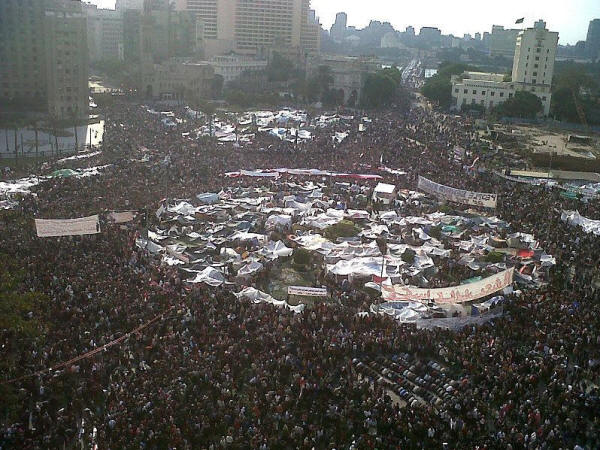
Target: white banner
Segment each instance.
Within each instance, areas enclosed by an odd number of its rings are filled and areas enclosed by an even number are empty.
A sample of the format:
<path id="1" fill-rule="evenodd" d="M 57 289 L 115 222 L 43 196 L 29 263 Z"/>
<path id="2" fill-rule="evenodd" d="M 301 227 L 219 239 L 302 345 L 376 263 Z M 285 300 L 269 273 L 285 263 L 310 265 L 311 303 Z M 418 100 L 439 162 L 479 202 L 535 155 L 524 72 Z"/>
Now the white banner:
<path id="1" fill-rule="evenodd" d="M 592 233 L 595 235 L 600 236 L 600 220 L 592 220 L 580 215 L 578 211 L 562 211 L 561 216 L 561 220 L 571 225 L 575 225 L 581 227 L 585 233 Z"/>
<path id="2" fill-rule="evenodd" d="M 98 215 L 74 219 L 62 219 L 55 220 L 35 219 L 36 228 L 38 237 L 51 237 L 66 236 L 85 235 L 96 234 L 100 232 L 100 227 Z"/>
<path id="3" fill-rule="evenodd" d="M 128 223 L 133 221 L 135 216 L 135 212 L 131 211 L 128 211 L 124 212 L 111 212 L 108 216 L 109 220 L 116 224 Z"/>
<path id="4" fill-rule="evenodd" d="M 454 188 L 433 182 L 421 176 L 419 176 L 418 188 L 426 192 L 443 198 L 447 200 L 463 204 L 492 208 L 496 208 L 497 204 L 497 194 L 483 193 L 473 192 Z"/>
<path id="5" fill-rule="evenodd" d="M 327 288 L 317 288 L 297 286 L 289 286 L 288 289 L 288 295 L 310 296 L 315 297 L 328 297 Z"/>
<path id="6" fill-rule="evenodd" d="M 514 272 L 514 267 L 480 281 L 453 287 L 433 289 L 425 289 L 402 285 L 382 286 L 382 296 L 387 301 L 421 301 L 432 300 L 436 303 L 443 304 L 451 304 L 469 302 L 492 294 L 512 285 Z"/>

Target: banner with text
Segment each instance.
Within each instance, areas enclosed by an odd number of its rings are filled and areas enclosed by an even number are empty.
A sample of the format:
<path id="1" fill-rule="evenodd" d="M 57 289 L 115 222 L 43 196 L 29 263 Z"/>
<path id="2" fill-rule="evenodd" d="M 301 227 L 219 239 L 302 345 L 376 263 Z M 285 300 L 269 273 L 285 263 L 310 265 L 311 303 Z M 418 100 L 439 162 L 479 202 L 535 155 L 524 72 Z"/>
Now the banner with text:
<path id="1" fill-rule="evenodd" d="M 426 178 L 419 176 L 418 188 L 426 192 L 437 196 L 447 200 L 463 204 L 492 208 L 496 208 L 497 204 L 497 194 L 483 193 L 473 192 L 454 188 L 436 183 L 431 181 Z"/>
<path id="2" fill-rule="evenodd" d="M 310 296 L 315 297 L 328 297 L 327 288 L 317 288 L 297 286 L 289 286 L 288 289 L 288 295 Z"/>
<path id="3" fill-rule="evenodd" d="M 513 284 L 514 268 L 512 268 L 481 280 L 468 284 L 445 288 L 431 289 L 425 289 L 402 285 L 382 286 L 382 296 L 387 301 L 426 301 L 430 300 L 440 304 L 451 304 L 468 302 L 482 298 L 497 292 Z"/>
<path id="4" fill-rule="evenodd" d="M 38 237 L 48 237 L 71 236 L 96 234 L 100 232 L 100 227 L 98 215 L 74 219 L 61 219 L 55 220 L 35 219 L 36 228 Z"/>

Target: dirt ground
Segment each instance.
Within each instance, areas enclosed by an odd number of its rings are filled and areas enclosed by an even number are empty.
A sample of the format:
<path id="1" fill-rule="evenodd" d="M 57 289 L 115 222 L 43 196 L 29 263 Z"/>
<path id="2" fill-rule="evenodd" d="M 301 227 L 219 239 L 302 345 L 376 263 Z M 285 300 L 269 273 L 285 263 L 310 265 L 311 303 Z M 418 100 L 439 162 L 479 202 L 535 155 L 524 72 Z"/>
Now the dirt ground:
<path id="1" fill-rule="evenodd" d="M 542 153 L 553 153 L 557 156 L 569 156 L 573 157 L 593 160 L 600 159 L 600 137 L 595 135 L 562 131 L 553 131 L 548 129 L 530 126 L 512 126 L 513 133 L 519 140 L 518 146 L 535 154 Z M 591 144 L 585 144 L 570 142 L 568 140 L 571 134 L 590 136 L 593 140 Z"/>

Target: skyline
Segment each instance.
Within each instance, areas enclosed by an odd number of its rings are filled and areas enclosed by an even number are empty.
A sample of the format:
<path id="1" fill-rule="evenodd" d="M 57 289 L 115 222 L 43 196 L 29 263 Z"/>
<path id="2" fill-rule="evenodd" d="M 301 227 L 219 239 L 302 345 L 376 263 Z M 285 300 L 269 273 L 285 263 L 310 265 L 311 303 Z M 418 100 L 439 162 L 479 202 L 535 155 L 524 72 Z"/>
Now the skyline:
<path id="1" fill-rule="evenodd" d="M 440 28 L 443 34 L 452 34 L 460 38 L 467 33 L 473 35 L 477 32 L 491 31 L 493 25 L 503 25 L 507 28 L 517 28 L 514 23 L 517 18 L 525 17 L 525 27 L 531 27 L 536 20 L 541 19 L 546 20 L 548 29 L 559 32 L 561 45 L 574 44 L 578 41 L 586 40 L 589 21 L 600 17 L 600 2 L 596 0 L 573 0 L 567 4 L 557 0 L 505 0 L 500 8 L 489 14 L 478 0 L 460 0 L 455 2 L 431 1 L 426 4 L 412 4 L 390 5 L 390 0 L 371 0 L 367 8 L 362 0 L 312 0 L 311 4 L 315 10 L 324 29 L 328 30 L 335 19 L 337 12 L 346 12 L 348 16 L 348 25 L 363 29 L 372 20 L 391 23 L 397 31 L 404 31 L 407 26 L 412 25 L 418 34 L 420 27 L 429 26 Z M 103 8 L 114 8 L 116 0 L 88 0 Z M 369 15 L 364 14 L 363 9 L 368 9 Z M 472 11 L 469 15 L 464 11 Z"/>

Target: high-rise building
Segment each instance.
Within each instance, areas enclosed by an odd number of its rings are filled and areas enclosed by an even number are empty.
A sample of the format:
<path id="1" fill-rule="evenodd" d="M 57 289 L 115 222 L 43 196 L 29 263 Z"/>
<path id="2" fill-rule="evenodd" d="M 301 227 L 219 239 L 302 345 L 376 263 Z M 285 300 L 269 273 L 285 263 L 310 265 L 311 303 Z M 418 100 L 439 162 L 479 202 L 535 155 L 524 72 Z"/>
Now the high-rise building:
<path id="1" fill-rule="evenodd" d="M 144 0 L 116 0 L 116 4 L 115 9 L 122 14 L 127 10 L 134 9 L 139 10 L 143 10 Z"/>
<path id="2" fill-rule="evenodd" d="M 522 90 L 526 90 L 534 92 L 543 92 L 547 93 L 549 98 L 551 93 L 550 89 L 552 82 L 554 70 L 554 65 L 558 43 L 559 36 L 557 32 L 551 32 L 546 29 L 546 23 L 541 20 L 535 23 L 534 27 L 522 31 L 517 38 L 512 74 L 512 82 L 522 85 Z"/>
<path id="3" fill-rule="evenodd" d="M 330 35 L 333 40 L 338 43 L 341 43 L 346 36 L 347 30 L 347 14 L 344 12 L 340 12 L 336 14 L 336 18 L 334 23 L 331 27 L 330 31 Z"/>
<path id="4" fill-rule="evenodd" d="M 88 49 L 90 62 L 113 60 L 124 60 L 123 37 L 123 16 L 118 10 L 102 9 L 98 9 L 97 5 L 83 4 L 87 17 Z"/>
<path id="5" fill-rule="evenodd" d="M 22 108 L 33 108 L 43 110 L 56 117 L 66 118 L 76 115 L 85 115 L 88 111 L 88 70 L 87 21 L 80 2 L 69 0 L 1 0 L 0 6 L 0 103 Z"/>
<path id="6" fill-rule="evenodd" d="M 176 10 L 167 0 L 146 0 L 143 10 L 133 9 L 128 9 L 123 12 L 124 58 L 127 62 L 138 63 L 144 60 L 158 63 L 173 57 L 202 57 L 203 26 L 194 13 L 185 10 L 181 11 Z"/>
<path id="7" fill-rule="evenodd" d="M 493 57 L 500 56 L 507 58 L 512 58 L 514 55 L 517 37 L 521 30 L 517 29 L 505 29 L 504 26 L 497 25 L 493 25 L 491 35 L 490 33 L 488 42 L 489 48 L 489 56 Z"/>
<path id="8" fill-rule="evenodd" d="M 490 109 L 511 98 L 519 91 L 527 91 L 537 96 L 542 103 L 544 116 L 549 114 L 551 99 L 551 85 L 553 76 L 555 59 L 558 43 L 558 33 L 546 30 L 546 23 L 540 20 L 531 28 L 521 31 L 516 39 L 513 64 L 512 77 L 508 78 L 503 74 L 467 72 L 452 78 L 452 95 L 456 108 L 474 105 Z"/>
<path id="9" fill-rule="evenodd" d="M 205 51 L 208 57 L 234 51 L 242 54 L 257 55 L 265 55 L 274 47 L 298 48 L 307 53 L 319 52 L 320 46 L 320 25 L 310 6 L 310 0 L 187 0 L 187 10 L 195 13 L 203 21 Z"/>
<path id="10" fill-rule="evenodd" d="M 600 19 L 595 19 L 590 22 L 588 29 L 587 37 L 585 46 L 587 55 L 589 58 L 595 61 L 600 58 Z"/>
<path id="11" fill-rule="evenodd" d="M 419 34 L 419 38 L 421 42 L 428 46 L 433 47 L 439 47 L 441 40 L 441 30 L 437 28 L 433 27 L 422 27 Z"/>

